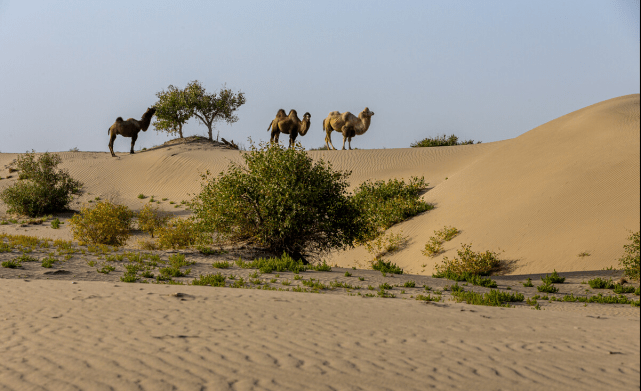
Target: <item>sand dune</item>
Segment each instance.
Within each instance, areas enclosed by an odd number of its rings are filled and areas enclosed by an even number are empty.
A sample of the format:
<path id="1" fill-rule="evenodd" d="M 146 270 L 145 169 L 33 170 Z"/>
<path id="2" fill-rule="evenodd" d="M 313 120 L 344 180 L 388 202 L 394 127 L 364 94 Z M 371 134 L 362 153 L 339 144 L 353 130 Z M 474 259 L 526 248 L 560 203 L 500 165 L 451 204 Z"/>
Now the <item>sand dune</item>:
<path id="1" fill-rule="evenodd" d="M 323 295 L 260 290 L 120 283 L 117 272 L 99 276 L 84 256 L 73 255 L 61 275 L 45 274 L 35 262 L 22 269 L 0 270 L 0 390 L 86 389 L 187 390 L 294 390 L 555 389 L 639 389 L 639 309 L 628 306 L 553 302 L 543 302 L 543 311 L 533 311 L 525 304 L 509 309 L 473 306 L 446 301 L 427 305 L 412 299 L 415 291 L 401 292 L 402 284 L 395 287 L 396 299 L 351 297 L 351 290 Z M 511 276 L 500 277 L 499 288 L 506 292 L 522 291 L 532 298 L 537 289 L 521 287 L 526 273 L 581 271 L 563 285 L 563 293 L 586 294 L 584 280 L 617 263 L 630 230 L 640 230 L 640 98 L 639 94 L 608 100 L 558 118 L 516 138 L 498 142 L 453 147 L 309 152 L 313 158 L 330 161 L 335 169 L 352 171 L 351 186 L 370 180 L 424 176 L 430 187 L 423 197 L 436 208 L 390 229 L 408 235 L 408 246 L 387 258 L 405 269 L 404 279 L 415 279 L 442 291 L 450 281 L 427 278 L 444 256 L 452 257 L 461 243 L 472 243 L 475 250 L 500 250 L 502 258 L 512 262 Z M 136 197 L 141 194 L 163 200 L 159 207 L 183 217 L 190 213 L 179 204 L 200 190 L 200 173 L 223 171 L 231 161 L 241 162 L 241 153 L 201 143 L 169 145 L 131 155 L 122 153 L 113 159 L 108 152 L 62 152 L 63 167 L 85 184 L 85 193 L 72 205 L 75 209 L 99 196 L 138 209 L 149 200 Z M 463 230 L 437 258 L 427 258 L 420 253 L 433 231 L 449 224 Z M 72 239 L 67 225 L 54 231 L 49 224 L 26 226 L 0 224 L 0 233 Z M 366 267 L 370 257 L 362 247 L 328 255 L 329 264 Z M 1 153 L 0 158 L 0 190 L 16 182 L 7 168 L 18 154 Z M 369 270 L 356 270 L 365 276 L 364 285 L 400 279 Z M 211 272 L 211 259 L 190 253 L 198 272 Z M 328 283 L 352 269 L 313 274 Z M 305 137 L 321 137 L 319 128 Z M 7 259 L 17 254 L 3 253 L 0 258 Z M 0 218 L 7 210 L 0 203 Z M 134 246 L 139 234 L 127 244 Z M 237 275 L 250 272 L 233 269 Z M 530 275 L 538 284 L 540 275 Z"/>
<path id="2" fill-rule="evenodd" d="M 313 157 L 331 162 L 335 169 L 352 171 L 351 182 L 354 187 L 366 180 L 383 180 L 423 175 L 430 186 L 424 198 L 435 205 L 435 209 L 396 226 L 391 231 L 401 231 L 409 237 L 409 246 L 389 258 L 411 272 L 430 274 L 444 256 L 452 257 L 461 243 L 473 243 L 473 249 L 501 251 L 504 258 L 515 262 L 513 273 L 528 273 L 599 269 L 616 265 L 629 230 L 639 230 L 640 168 L 639 94 L 616 98 L 587 107 L 554 120 L 513 139 L 492 143 L 452 147 L 341 151 L 311 151 Z M 122 154 L 115 160 L 106 152 L 62 152 L 63 168 L 85 183 L 86 194 L 78 201 L 77 206 L 95 197 L 108 198 L 138 210 L 145 201 L 136 198 L 140 194 L 155 195 L 156 199 L 169 198 L 161 205 L 167 210 L 184 215 L 181 209 L 167 203 L 190 199 L 200 188 L 200 174 L 208 170 L 215 173 L 225 170 L 230 161 L 241 162 L 240 153 L 196 143 L 170 146 L 132 155 Z M 420 253 L 433 231 L 451 224 L 463 233 L 447 245 L 445 252 L 434 258 L 425 257 Z M 345 252 L 330 254 L 328 260 L 342 266 L 364 264 L 371 258 L 362 247 Z M 0 169 L 12 161 L 16 154 L 0 154 Z M 0 181 L 0 189 L 11 184 L 15 179 Z M 577 257 L 582 252 L 590 253 L 590 257 Z M 311 132 L 307 137 L 321 136 Z M 0 177 L 9 173 L 0 171 Z"/>

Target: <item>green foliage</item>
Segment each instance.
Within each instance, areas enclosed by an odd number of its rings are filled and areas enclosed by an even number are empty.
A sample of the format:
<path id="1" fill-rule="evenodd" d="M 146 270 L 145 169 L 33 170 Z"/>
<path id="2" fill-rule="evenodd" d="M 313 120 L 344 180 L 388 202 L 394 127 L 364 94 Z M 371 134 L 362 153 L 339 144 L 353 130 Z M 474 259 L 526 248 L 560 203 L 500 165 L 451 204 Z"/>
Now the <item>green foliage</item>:
<path id="1" fill-rule="evenodd" d="M 198 279 L 194 279 L 191 283 L 191 285 L 209 285 L 213 287 L 225 287 L 225 283 L 226 277 L 219 273 L 216 274 L 200 275 Z"/>
<path id="2" fill-rule="evenodd" d="M 469 272 L 457 273 L 450 271 L 442 271 L 432 275 L 432 277 L 437 278 L 444 278 L 456 281 L 465 281 L 473 284 L 474 285 L 491 288 L 497 288 L 497 283 L 493 280 L 489 278 L 485 278 L 476 274 L 473 274 Z"/>
<path id="3" fill-rule="evenodd" d="M 52 230 L 53 229 L 59 229 L 61 223 L 59 219 L 57 218 L 55 218 L 51 223 Z"/>
<path id="4" fill-rule="evenodd" d="M 47 258 L 42 259 L 41 266 L 45 268 L 50 268 L 59 260 L 51 256 L 45 257 Z"/>
<path id="5" fill-rule="evenodd" d="M 365 248 L 370 254 L 374 255 L 374 260 L 384 255 L 398 250 L 404 246 L 409 240 L 407 236 L 403 235 L 402 231 L 398 233 L 389 233 L 385 235 L 381 234 L 372 240 L 364 243 Z"/>
<path id="6" fill-rule="evenodd" d="M 441 301 L 441 296 L 431 296 L 431 294 L 425 295 L 420 294 L 416 296 L 416 300 L 419 300 L 429 302 L 437 302 Z"/>
<path id="7" fill-rule="evenodd" d="M 372 269 L 380 271 L 383 273 L 402 274 L 403 274 L 403 269 L 402 269 L 395 264 L 390 261 L 386 262 L 384 260 L 378 259 L 377 261 L 372 263 Z"/>
<path id="8" fill-rule="evenodd" d="M 9 252 L 12 250 L 12 246 L 11 246 L 8 244 L 0 241 L 0 253 L 5 252 Z"/>
<path id="9" fill-rule="evenodd" d="M 406 287 L 410 288 L 414 288 L 416 285 L 414 281 L 410 280 L 408 281 L 406 281 L 403 286 Z"/>
<path id="10" fill-rule="evenodd" d="M 169 248 L 174 249 L 180 249 L 192 246 L 204 240 L 201 234 L 192 220 L 174 218 L 166 225 L 161 226 L 156 229 L 158 240 L 157 240 L 160 247 L 165 249 Z"/>
<path id="11" fill-rule="evenodd" d="M 115 267 L 110 265 L 102 265 L 104 266 L 100 269 L 97 269 L 97 272 L 105 274 L 109 274 L 110 272 L 115 270 Z"/>
<path id="12" fill-rule="evenodd" d="M 46 152 L 37 158 L 34 151 L 18 156 L 16 165 L 20 173 L 19 177 L 21 180 L 14 185 L 6 188 L 0 193 L 0 200 L 7 204 L 9 213 L 16 213 L 33 217 L 66 210 L 73 199 L 73 194 L 77 194 L 80 190 L 82 183 L 72 178 L 66 170 L 57 170 L 56 168 L 62 161 L 59 155 Z"/>
<path id="13" fill-rule="evenodd" d="M 243 153 L 244 166 L 232 162 L 226 172 L 219 174 L 217 178 L 210 178 L 209 173 L 202 176 L 203 182 L 200 194 L 196 196 L 191 206 L 200 228 L 204 232 L 217 232 L 222 239 L 234 242 L 251 241 L 276 254 L 286 253 L 300 260 L 307 254 L 318 254 L 333 249 L 342 249 L 352 245 L 363 229 L 360 212 L 346 194 L 348 173 L 334 171 L 329 164 L 322 161 L 314 163 L 300 145 L 288 150 L 276 144 L 261 144 L 259 149 L 252 145 L 250 152 Z"/>
<path id="14" fill-rule="evenodd" d="M 562 283 L 565 281 L 565 278 L 559 276 L 555 269 L 552 275 L 547 276 L 547 273 L 545 277 L 541 277 L 541 279 L 545 284 Z"/>
<path id="15" fill-rule="evenodd" d="M 450 241 L 455 237 L 461 232 L 457 228 L 445 226 L 443 229 L 434 231 L 435 235 L 430 237 L 429 241 L 427 242 L 423 251 L 421 252 L 426 256 L 433 257 L 441 252 L 443 248 L 443 243 L 446 241 Z"/>
<path id="16" fill-rule="evenodd" d="M 216 268 L 225 269 L 230 267 L 230 263 L 227 261 L 217 261 L 212 263 L 212 267 Z"/>
<path id="17" fill-rule="evenodd" d="M 614 289 L 615 285 L 612 281 L 610 278 L 610 280 L 606 280 L 599 277 L 598 277 L 588 281 L 589 286 L 594 289 Z"/>
<path id="18" fill-rule="evenodd" d="M 241 92 L 235 93 L 230 89 L 223 86 L 218 92 L 208 93 L 199 81 L 196 80 L 189 83 L 185 89 L 184 92 L 189 108 L 193 114 L 200 122 L 208 127 L 209 139 L 213 141 L 213 129 L 215 122 L 223 120 L 228 124 L 235 123 L 239 118 L 233 113 L 246 102 L 245 95 Z"/>
<path id="19" fill-rule="evenodd" d="M 174 254 L 169 256 L 169 262 L 171 266 L 177 267 L 188 266 L 192 265 L 196 263 L 195 261 L 187 261 L 184 254 Z"/>
<path id="20" fill-rule="evenodd" d="M 156 109 L 156 120 L 153 124 L 157 131 L 163 131 L 172 134 L 177 134 L 183 139 L 182 127 L 189 119 L 193 114 L 193 109 L 190 105 L 185 91 L 175 87 L 169 84 L 167 91 L 163 90 L 157 93 L 158 100 L 154 106 Z"/>
<path id="21" fill-rule="evenodd" d="M 442 265 L 436 265 L 436 276 L 445 273 L 460 275 L 467 273 L 475 275 L 488 275 L 499 267 L 500 261 L 498 258 L 498 253 L 489 251 L 489 250 L 484 253 L 471 251 L 471 244 L 462 244 L 461 249 L 457 250 L 458 257 L 451 260 L 444 256 Z"/>
<path id="22" fill-rule="evenodd" d="M 429 147 L 450 146 L 461 145 L 474 144 L 474 140 L 468 140 L 459 142 L 458 137 L 453 134 L 448 137 L 444 134 L 442 136 L 430 137 L 424 139 L 420 141 L 413 142 L 410 146 L 413 147 Z M 476 143 L 482 143 L 480 141 Z"/>
<path id="23" fill-rule="evenodd" d="M 5 268 L 17 268 L 22 266 L 21 262 L 17 260 L 14 259 L 14 260 L 5 261 L 1 263 L 1 266 Z"/>
<path id="24" fill-rule="evenodd" d="M 380 180 L 375 182 L 366 181 L 354 190 L 353 201 L 363 213 L 363 218 L 367 224 L 364 236 L 359 239 L 363 242 L 373 239 L 383 231 L 398 223 L 425 211 L 433 209 L 433 206 L 420 199 L 420 192 L 428 186 L 423 177 L 411 177 L 408 184 L 403 180 L 391 179 L 387 182 Z"/>
<path id="25" fill-rule="evenodd" d="M 559 289 L 547 282 L 543 285 L 537 286 L 537 290 L 540 292 L 550 293 L 554 293 L 558 292 Z"/>
<path id="26" fill-rule="evenodd" d="M 632 232 L 628 238 L 631 243 L 624 245 L 624 256 L 619 259 L 619 264 L 622 268 L 625 275 L 631 279 L 639 281 L 640 275 L 640 231 Z"/>
<path id="27" fill-rule="evenodd" d="M 162 276 L 167 277 L 182 277 L 187 275 L 190 273 L 191 269 L 186 269 L 188 270 L 183 271 L 178 267 L 174 266 L 171 266 L 167 267 L 158 269 Z"/>
<path id="28" fill-rule="evenodd" d="M 633 293 L 635 292 L 635 288 L 632 286 L 624 286 L 620 284 L 616 284 L 614 287 L 613 292 L 619 294 L 624 294 Z"/>
<path id="29" fill-rule="evenodd" d="M 524 283 L 523 284 L 524 287 L 533 287 L 534 285 L 532 283 L 531 278 L 528 277 L 527 281 Z"/>
<path id="30" fill-rule="evenodd" d="M 106 244 L 120 246 L 124 245 L 129 237 L 130 233 L 131 223 L 134 214 L 127 206 L 114 204 L 109 201 L 99 201 L 91 208 L 87 207 L 83 207 L 79 214 L 75 214 L 69 221 L 74 239 L 83 242 L 97 244 Z"/>
<path id="31" fill-rule="evenodd" d="M 308 266 L 308 270 L 309 269 L 317 271 L 322 271 L 327 272 L 331 271 L 331 266 L 328 265 L 324 259 L 321 263 L 316 264 Z"/>
<path id="32" fill-rule="evenodd" d="M 154 231 L 166 225 L 170 217 L 169 215 L 161 211 L 159 211 L 158 207 L 154 207 L 146 203 L 141 210 L 141 211 L 137 213 L 138 222 L 137 223 L 140 230 L 147 232 L 151 235 L 152 239 L 154 236 Z"/>
<path id="33" fill-rule="evenodd" d="M 497 290 L 492 290 L 488 293 L 481 294 L 469 291 L 452 292 L 452 295 L 457 302 L 465 301 L 467 304 L 505 307 L 509 307 L 509 302 L 520 302 L 524 300 L 524 296 L 522 294 L 518 293 L 511 294 L 502 292 Z"/>
<path id="34" fill-rule="evenodd" d="M 245 262 L 240 259 L 235 263 L 242 268 L 252 268 L 259 269 L 261 273 L 271 273 L 274 271 L 279 272 L 290 271 L 296 273 L 306 270 L 306 266 L 300 261 L 295 260 L 285 253 L 283 253 L 282 257 L 262 258 L 247 262 Z"/>
<path id="35" fill-rule="evenodd" d="M 578 302 L 589 303 L 612 304 L 634 304 L 634 300 L 627 299 L 625 296 L 605 296 L 600 293 L 594 296 L 584 297 L 580 296 L 576 297 L 572 294 L 564 296 L 561 300 L 567 302 Z"/>

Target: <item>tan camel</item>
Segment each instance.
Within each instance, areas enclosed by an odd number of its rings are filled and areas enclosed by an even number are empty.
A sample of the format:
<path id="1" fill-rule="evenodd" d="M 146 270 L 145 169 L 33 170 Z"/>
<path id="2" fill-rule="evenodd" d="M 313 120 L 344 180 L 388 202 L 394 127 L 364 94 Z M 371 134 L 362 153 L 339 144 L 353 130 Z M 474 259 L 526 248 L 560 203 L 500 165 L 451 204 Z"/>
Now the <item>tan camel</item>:
<path id="1" fill-rule="evenodd" d="M 112 157 L 116 157 L 113 149 L 113 145 L 117 135 L 119 135 L 132 138 L 130 154 L 134 154 L 134 145 L 137 139 L 140 130 L 145 131 L 148 129 L 152 118 L 156 111 L 155 106 L 147 109 L 143 115 L 141 120 L 130 118 L 125 121 L 122 117 L 118 117 L 113 125 L 109 128 L 108 132 L 110 136 L 109 148 L 111 152 Z"/>
<path id="2" fill-rule="evenodd" d="M 285 111 L 281 108 L 277 114 L 275 119 L 270 123 L 270 125 L 267 130 L 271 130 L 271 134 L 270 141 L 273 142 L 278 143 L 280 133 L 287 134 L 289 135 L 289 147 L 291 148 L 295 145 L 295 141 L 298 135 L 305 136 L 311 125 L 311 117 L 310 113 L 306 112 L 303 117 L 302 121 L 298 118 L 296 110 L 290 110 L 289 116 L 285 116 Z"/>
<path id="3" fill-rule="evenodd" d="M 341 113 L 337 111 L 330 112 L 327 118 L 323 120 L 323 129 L 326 133 L 326 137 L 325 139 L 327 148 L 336 150 L 331 140 L 331 132 L 336 131 L 342 133 L 343 137 L 343 150 L 345 150 L 345 142 L 348 141 L 349 149 L 351 151 L 351 139 L 357 135 L 362 135 L 367 131 L 370 125 L 371 117 L 375 114 L 366 107 L 357 117 L 349 112 Z"/>

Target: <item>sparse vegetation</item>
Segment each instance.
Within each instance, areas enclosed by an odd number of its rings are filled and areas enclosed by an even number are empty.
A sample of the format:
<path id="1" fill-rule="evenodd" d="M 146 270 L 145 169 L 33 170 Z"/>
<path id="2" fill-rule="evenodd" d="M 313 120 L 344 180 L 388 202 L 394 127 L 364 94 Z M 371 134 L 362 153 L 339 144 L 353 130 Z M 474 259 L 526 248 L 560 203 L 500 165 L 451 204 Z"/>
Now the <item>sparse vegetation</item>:
<path id="1" fill-rule="evenodd" d="M 458 257 L 451 260 L 444 256 L 443 264 L 435 266 L 436 272 L 434 277 L 445 276 L 445 274 L 452 274 L 461 275 L 465 273 L 482 276 L 491 274 L 493 271 L 497 270 L 500 265 L 500 261 L 498 257 L 498 253 L 487 250 L 485 253 L 471 251 L 471 244 L 462 244 L 461 249 L 457 250 Z"/>
<path id="2" fill-rule="evenodd" d="M 565 278 L 559 276 L 555 269 L 552 274 L 548 276 L 547 273 L 545 277 L 541 277 L 541 280 L 546 284 L 563 283 L 565 280 Z"/>
<path id="3" fill-rule="evenodd" d="M 374 256 L 374 260 L 386 254 L 397 251 L 403 247 L 409 240 L 409 238 L 401 232 L 397 233 L 398 234 L 390 233 L 385 235 L 381 234 L 374 239 L 364 243 L 364 245 L 367 251 Z"/>
<path id="4" fill-rule="evenodd" d="M 154 236 L 154 232 L 158 229 L 166 225 L 170 217 L 168 214 L 161 211 L 159 211 L 158 207 L 154 207 L 146 203 L 141 210 L 141 211 L 137 213 L 138 222 L 137 223 L 139 229 L 146 232 L 150 234 L 153 239 Z"/>
<path id="5" fill-rule="evenodd" d="M 385 261 L 381 259 L 379 259 L 372 263 L 372 269 L 380 271 L 383 273 L 402 274 L 403 274 L 403 269 L 402 269 L 395 264 L 390 261 Z"/>
<path id="6" fill-rule="evenodd" d="M 474 140 L 458 141 L 458 137 L 453 134 L 448 137 L 444 134 L 442 135 L 438 135 L 435 137 L 429 137 L 411 144 L 410 143 L 410 147 L 431 147 L 450 146 L 463 145 L 474 144 Z M 477 144 L 481 143 L 481 141 L 478 141 Z"/>
<path id="7" fill-rule="evenodd" d="M 527 281 L 524 283 L 523 284 L 524 287 L 532 287 L 534 286 L 531 280 L 532 279 L 528 277 Z"/>
<path id="8" fill-rule="evenodd" d="M 480 294 L 470 291 L 451 292 L 453 297 L 458 303 L 464 301 L 469 304 L 504 307 L 510 307 L 509 302 L 521 302 L 524 300 L 524 296 L 519 293 L 515 293 L 511 294 L 492 289 L 489 293 Z"/>
<path id="9" fill-rule="evenodd" d="M 439 254 L 443 248 L 443 243 L 451 240 L 461 232 L 457 228 L 445 226 L 443 229 L 434 231 L 434 236 L 431 236 L 429 240 L 426 244 L 424 250 L 421 252 L 426 256 L 432 257 Z"/>
<path id="10" fill-rule="evenodd" d="M 180 249 L 192 246 L 205 240 L 192 220 L 174 218 L 166 225 L 161 226 L 156 229 L 157 235 L 158 237 L 157 242 L 161 248 Z"/>
<path id="11" fill-rule="evenodd" d="M 16 213 L 33 217 L 66 210 L 73 199 L 73 195 L 79 193 L 82 183 L 72 178 L 66 170 L 57 170 L 56 168 L 62 161 L 59 155 L 46 152 L 39 157 L 33 152 L 18 156 L 16 163 L 17 168 L 20 172 L 18 181 L 15 185 L 5 188 L 0 194 L 0 200 L 7 204 L 9 213 Z"/>
<path id="12" fill-rule="evenodd" d="M 588 281 L 589 286 L 594 289 L 614 289 L 615 285 L 612 281 L 610 278 L 610 280 L 606 280 L 599 277 L 598 277 Z"/>
<path id="13" fill-rule="evenodd" d="M 191 283 L 191 285 L 208 285 L 214 287 L 225 287 L 226 285 L 225 283 L 226 277 L 219 273 L 214 274 L 200 275 L 198 279 L 194 279 Z"/>
<path id="14" fill-rule="evenodd" d="M 99 201 L 92 207 L 83 207 L 79 214 L 74 215 L 69 221 L 74 239 L 83 242 L 95 244 L 107 244 L 121 246 L 125 244 L 130 234 L 131 223 L 134 213 L 125 206 L 113 204 L 109 201 Z"/>
<path id="15" fill-rule="evenodd" d="M 623 257 L 619 259 L 619 264 L 622 268 L 626 276 L 634 280 L 639 281 L 640 277 L 640 231 L 635 232 L 631 232 L 628 238 L 630 242 L 624 246 L 624 253 Z"/>
<path id="16" fill-rule="evenodd" d="M 558 292 L 559 289 L 553 285 L 548 282 L 545 283 L 545 284 L 537 286 L 537 290 L 540 292 L 550 293 L 554 293 Z"/>

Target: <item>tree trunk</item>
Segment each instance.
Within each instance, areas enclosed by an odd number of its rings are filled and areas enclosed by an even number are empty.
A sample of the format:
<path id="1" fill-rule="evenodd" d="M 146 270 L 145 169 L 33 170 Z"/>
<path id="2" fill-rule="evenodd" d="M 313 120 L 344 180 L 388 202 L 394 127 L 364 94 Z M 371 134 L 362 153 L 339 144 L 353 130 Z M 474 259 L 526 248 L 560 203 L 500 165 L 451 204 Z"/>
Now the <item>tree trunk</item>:
<path id="1" fill-rule="evenodd" d="M 183 138 L 182 128 L 182 124 L 179 124 L 179 134 L 180 138 Z"/>

